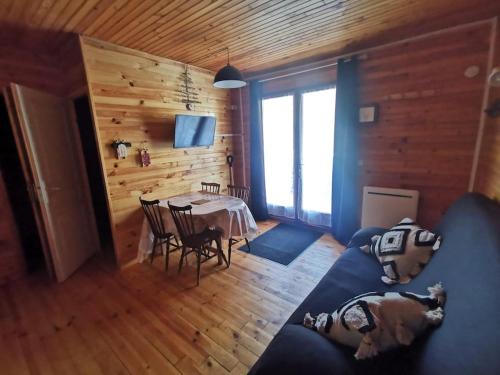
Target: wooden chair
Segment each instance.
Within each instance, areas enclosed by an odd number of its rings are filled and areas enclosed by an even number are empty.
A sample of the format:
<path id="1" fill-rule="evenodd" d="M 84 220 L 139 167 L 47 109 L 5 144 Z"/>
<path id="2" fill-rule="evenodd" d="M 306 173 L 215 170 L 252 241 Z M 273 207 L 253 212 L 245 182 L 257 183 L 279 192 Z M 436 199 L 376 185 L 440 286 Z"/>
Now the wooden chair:
<path id="1" fill-rule="evenodd" d="M 242 199 L 247 205 L 248 203 L 250 189 L 246 187 L 240 186 L 231 185 L 227 185 L 228 191 L 228 195 L 236 197 Z M 240 241 L 243 239 L 236 239 L 232 237 L 230 239 L 229 237 L 228 259 L 230 265 L 232 246 Z M 248 239 L 244 237 L 245 242 L 249 252 L 250 252 L 250 245 Z"/>
<path id="2" fill-rule="evenodd" d="M 216 194 L 219 194 L 220 192 L 220 184 L 216 183 L 201 182 L 203 192 L 208 192 Z"/>
<path id="3" fill-rule="evenodd" d="M 169 253 L 181 248 L 176 237 L 173 233 L 167 232 L 165 228 L 161 211 L 160 212 L 159 200 L 150 201 L 139 198 L 146 217 L 150 226 L 154 236 L 153 245 L 150 258 L 150 262 L 153 263 L 153 261 L 157 247 L 160 246 L 160 255 L 162 252 L 162 245 L 166 243 L 165 266 L 165 271 L 168 271 L 169 261 Z M 171 242 L 171 238 L 175 240 L 175 244 Z"/>
<path id="4" fill-rule="evenodd" d="M 242 199 L 247 205 L 248 203 L 250 189 L 246 187 L 231 185 L 227 185 L 228 191 L 228 195 Z"/>
<path id="5" fill-rule="evenodd" d="M 182 242 L 182 252 L 178 271 L 181 271 L 184 260 L 189 253 L 195 252 L 197 259 L 197 285 L 199 285 L 200 279 L 200 267 L 202 263 L 216 256 L 220 265 L 222 263 L 221 257 L 229 268 L 229 263 L 222 250 L 222 235 L 220 231 L 206 228 L 201 232 L 196 233 L 192 216 L 191 205 L 181 207 L 172 205 L 169 202 L 168 205 Z M 214 240 L 217 244 L 217 248 L 216 252 L 211 254 L 210 250 L 212 250 L 211 245 Z M 192 250 L 187 251 L 187 247 Z"/>

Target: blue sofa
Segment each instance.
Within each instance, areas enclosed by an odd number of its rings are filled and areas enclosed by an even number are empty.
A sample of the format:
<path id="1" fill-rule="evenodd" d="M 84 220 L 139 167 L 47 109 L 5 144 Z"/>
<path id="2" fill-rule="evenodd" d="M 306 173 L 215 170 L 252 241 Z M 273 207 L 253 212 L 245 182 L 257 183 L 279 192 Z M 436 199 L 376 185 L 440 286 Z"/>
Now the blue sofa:
<path id="1" fill-rule="evenodd" d="M 479 194 L 470 193 L 465 195 L 452 205 L 434 231 L 443 235 L 442 246 L 427 266 L 411 283 L 404 285 L 386 286 L 380 280 L 381 268 L 374 258 L 361 252 L 359 248 L 350 248 L 346 250 L 311 293 L 291 316 L 250 371 L 252 375 L 301 374 L 455 374 L 472 374 L 477 375 L 500 374 L 500 205 Z M 443 324 L 419 338 L 410 346 L 385 353 L 371 360 L 357 361 L 353 358 L 354 350 L 333 342 L 306 328 L 301 325 L 305 312 L 314 314 L 333 311 L 344 301 L 359 294 L 375 290 L 386 291 L 408 291 L 425 294 L 426 287 L 442 280 L 448 296 Z"/>

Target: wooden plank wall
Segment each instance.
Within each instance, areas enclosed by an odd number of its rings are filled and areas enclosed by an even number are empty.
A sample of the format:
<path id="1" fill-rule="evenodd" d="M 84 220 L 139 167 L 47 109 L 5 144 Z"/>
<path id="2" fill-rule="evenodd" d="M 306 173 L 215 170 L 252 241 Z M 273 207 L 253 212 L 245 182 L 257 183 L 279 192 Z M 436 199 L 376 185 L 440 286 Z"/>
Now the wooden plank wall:
<path id="1" fill-rule="evenodd" d="M 80 44 L 80 37 L 76 34 L 72 34 L 68 42 L 61 46 L 58 51 L 56 57 L 63 78 L 63 96 L 71 98 L 75 98 L 87 94 L 88 89 Z"/>
<path id="2" fill-rule="evenodd" d="M 436 35 L 369 53 L 366 60 L 361 64 L 361 103 L 380 103 L 380 121 L 374 126 L 363 126 L 361 133 L 362 185 L 367 185 L 414 189 L 420 191 L 419 222 L 428 227 L 435 225 L 452 202 L 468 190 L 474 150 L 479 123 L 488 56 L 491 25 L 487 24 L 462 30 Z M 480 74 L 473 78 L 466 78 L 463 71 L 472 64 L 480 67 Z"/>
<path id="3" fill-rule="evenodd" d="M 249 89 L 243 89 L 241 90 L 231 90 L 231 102 L 233 107 L 232 116 L 233 132 L 235 135 L 233 139 L 233 155 L 234 159 L 233 170 L 233 180 L 236 185 L 243 186 L 249 186 L 250 180 L 250 138 L 248 122 L 249 124 L 249 111 L 239 111 L 243 104 L 249 102 Z"/>
<path id="4" fill-rule="evenodd" d="M 483 139 L 478 167 L 475 190 L 484 194 L 492 198 L 500 201 L 500 117 L 492 118 L 487 116 L 484 129 Z M 493 67 L 500 67 L 500 36 L 497 31 L 495 45 L 495 53 L 493 61 Z M 490 87 L 488 105 L 490 105 L 497 100 L 500 100 L 500 88 L 496 87 Z"/>
<path id="5" fill-rule="evenodd" d="M 453 201 L 467 191 L 480 115 L 488 55 L 491 22 L 429 35 L 410 41 L 375 49 L 365 54 L 360 63 L 360 95 L 362 104 L 378 103 L 381 109 L 378 124 L 361 126 L 360 134 L 361 186 L 369 185 L 420 190 L 419 220 L 421 224 L 430 227 L 434 225 Z M 473 78 L 466 78 L 463 71 L 470 65 L 478 65 L 481 74 Z M 280 79 L 273 82 L 274 90 L 289 86 L 289 80 Z M 248 130 L 248 100 L 243 102 L 243 119 Z M 318 71 L 304 73 L 303 82 L 312 82 L 307 78 L 313 74 L 317 79 Z M 322 81 L 327 82 L 332 78 L 325 70 Z M 236 93 L 233 97 L 233 103 L 238 106 L 238 97 Z M 246 89 L 241 97 L 247 98 L 248 94 Z"/>
<path id="6" fill-rule="evenodd" d="M 0 48 L 0 88 L 5 86 L 12 82 L 16 83 L 58 95 L 62 95 L 65 90 L 65 86 L 64 81 L 61 77 L 60 70 L 57 64 L 48 56 L 33 53 L 27 49 L 17 48 L 14 46 L 10 46 Z"/>
<path id="7" fill-rule="evenodd" d="M 199 89 L 200 104 L 195 105 L 195 111 L 187 111 L 184 104 L 177 102 L 176 91 L 179 87 L 179 76 L 184 70 L 184 64 L 137 51 L 87 38 L 82 38 L 82 49 L 94 115 L 94 119 L 105 177 L 115 250 L 119 265 L 124 265 L 136 258 L 141 227 L 144 217 L 138 199 L 144 194 L 147 198 L 161 198 L 200 189 L 200 181 L 219 182 L 224 190 L 229 181 L 226 155 L 232 152 L 232 130 L 229 91 L 214 89 L 212 85 L 213 73 L 190 66 L 194 86 Z M 213 147 L 173 149 L 174 120 L 175 114 L 215 115 L 217 119 L 215 143 Z M 128 158 L 118 161 L 110 145 L 115 138 L 123 139 L 132 143 Z M 142 143 L 149 149 L 152 163 L 149 167 L 141 168 L 138 158 L 138 149 Z"/>
<path id="8" fill-rule="evenodd" d="M 25 275 L 26 269 L 22 247 L 10 204 L 2 175 L 0 170 L 0 286 L 10 281 L 15 280 Z"/>

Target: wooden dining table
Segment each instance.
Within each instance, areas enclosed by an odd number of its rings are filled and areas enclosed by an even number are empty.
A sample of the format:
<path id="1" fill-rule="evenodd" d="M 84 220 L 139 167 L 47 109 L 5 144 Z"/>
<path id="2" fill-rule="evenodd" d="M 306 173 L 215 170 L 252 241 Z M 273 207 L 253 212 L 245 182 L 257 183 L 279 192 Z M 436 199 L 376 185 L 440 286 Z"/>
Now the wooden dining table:
<path id="1" fill-rule="evenodd" d="M 231 238 L 241 238 L 245 237 L 251 239 L 257 234 L 257 225 L 246 203 L 241 199 L 236 197 L 220 194 L 216 194 L 203 191 L 196 191 L 166 198 L 160 200 L 160 207 L 166 231 L 174 233 L 179 238 L 172 216 L 168 207 L 168 203 L 177 206 L 184 206 L 191 205 L 193 221 L 196 231 L 201 233 L 206 227 L 218 229 L 222 234 L 222 238 L 228 240 Z M 137 260 L 140 262 L 144 261 L 151 253 L 153 240 L 153 234 L 146 218 L 144 217 L 139 244 Z"/>

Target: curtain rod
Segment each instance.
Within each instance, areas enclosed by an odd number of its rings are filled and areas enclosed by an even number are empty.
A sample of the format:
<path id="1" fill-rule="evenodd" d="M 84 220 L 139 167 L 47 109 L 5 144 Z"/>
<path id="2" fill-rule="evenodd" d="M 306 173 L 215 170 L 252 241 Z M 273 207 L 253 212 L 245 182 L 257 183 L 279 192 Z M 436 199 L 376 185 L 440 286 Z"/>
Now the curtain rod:
<path id="1" fill-rule="evenodd" d="M 258 79 L 259 74 L 256 74 L 253 79 L 257 79 L 258 82 L 264 82 L 286 77 L 300 74 L 332 66 L 337 65 L 337 60 L 358 55 L 359 58 L 363 60 L 367 58 L 366 53 L 412 41 L 415 41 L 435 35 L 472 27 L 485 23 L 492 23 L 498 17 L 494 17 L 485 19 L 454 26 L 426 33 L 400 40 L 376 46 L 363 49 L 346 54 L 325 58 L 316 62 L 314 62 L 304 65 L 323 64 L 316 67 L 302 69 L 298 71 L 288 73 L 284 73 L 280 75 L 267 78 Z M 260 76 L 265 76 L 273 74 L 272 73 L 260 74 Z M 253 76 L 249 75 L 248 79 L 251 80 Z M 282 71 L 286 71 L 286 69 L 282 69 Z M 330 61 L 335 60 L 334 63 Z"/>
<path id="2" fill-rule="evenodd" d="M 259 80 L 257 81 L 260 82 L 265 82 L 274 80 L 287 77 L 305 73 L 308 72 L 317 70 L 325 68 L 332 66 L 336 66 L 337 62 L 335 60 L 335 62 L 323 65 L 317 67 L 313 67 L 308 69 L 304 69 L 299 71 L 288 73 L 277 76 L 272 77 Z"/>

